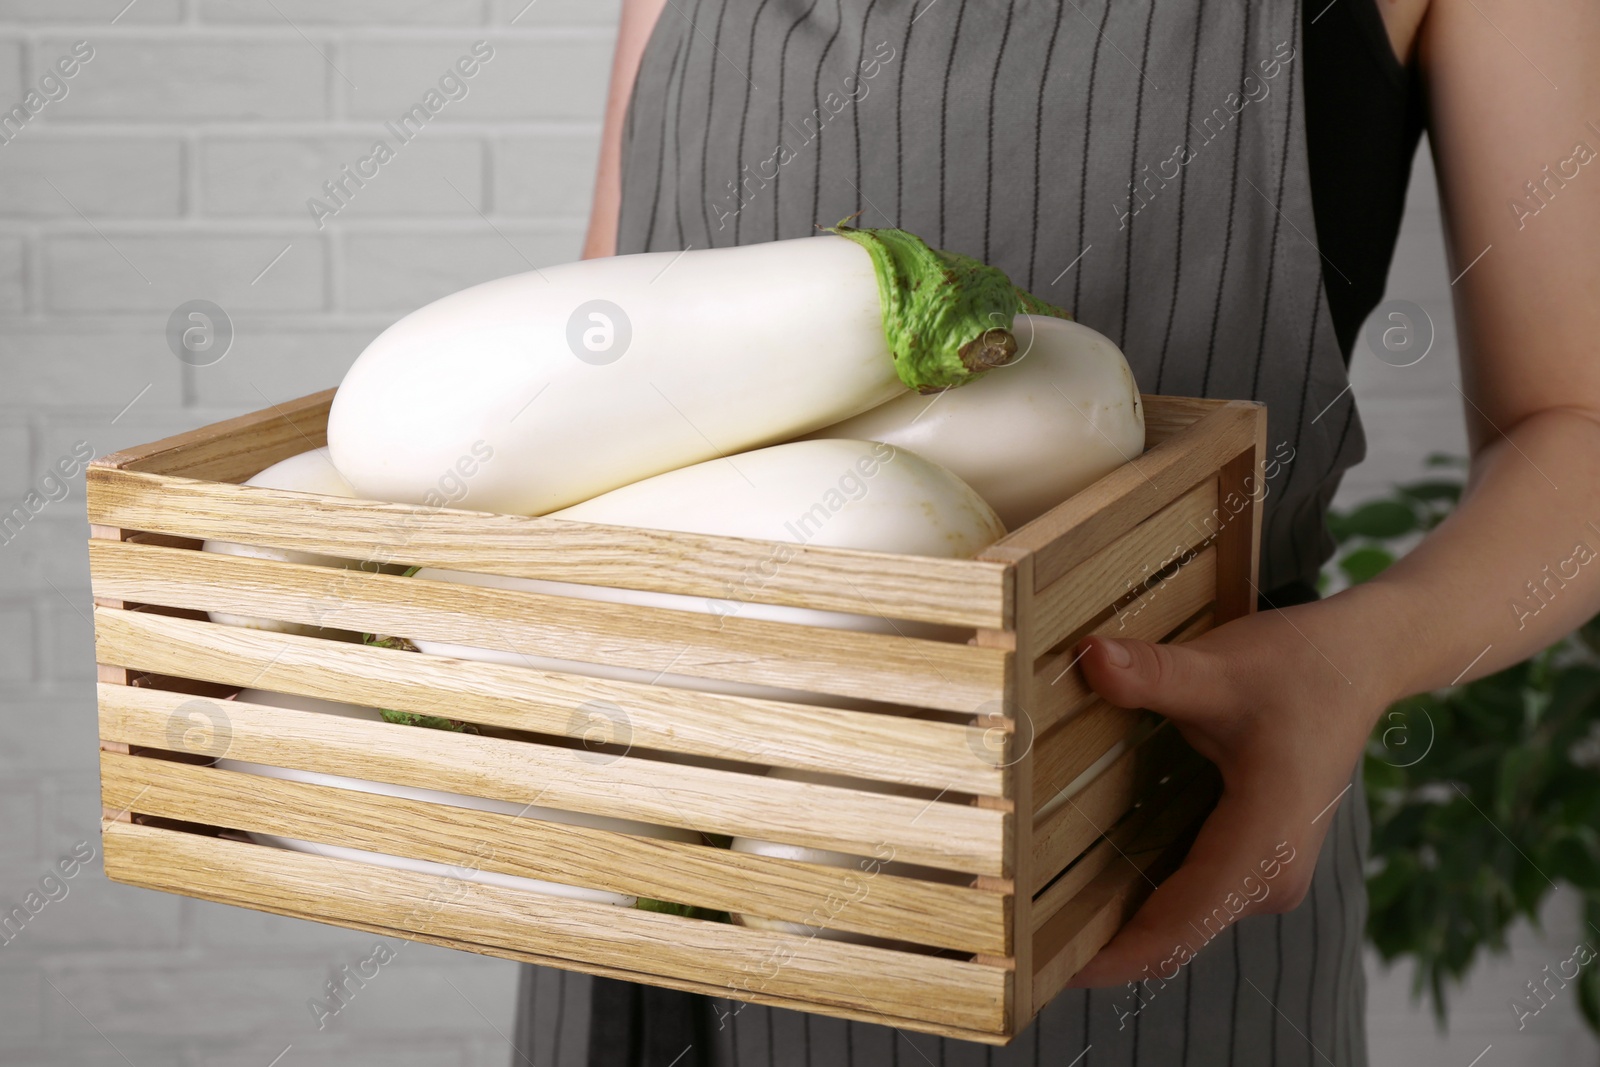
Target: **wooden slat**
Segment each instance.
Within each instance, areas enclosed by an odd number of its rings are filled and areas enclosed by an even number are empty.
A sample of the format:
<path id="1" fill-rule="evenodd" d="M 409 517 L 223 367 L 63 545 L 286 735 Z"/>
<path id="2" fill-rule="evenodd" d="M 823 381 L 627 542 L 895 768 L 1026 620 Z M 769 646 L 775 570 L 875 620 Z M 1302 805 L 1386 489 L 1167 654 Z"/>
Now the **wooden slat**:
<path id="1" fill-rule="evenodd" d="M 1203 814 L 1175 802 L 1153 820 L 1126 850 L 1127 861 L 1109 863 L 1034 936 L 1036 968 L 1033 978 L 1036 993 L 1043 998 L 1054 997 L 1122 927 L 1160 882 L 1183 861 Z"/>
<path id="2" fill-rule="evenodd" d="M 216 715 L 225 716 L 230 735 L 224 753 L 231 759 L 495 799 L 808 846 L 870 857 L 887 844 L 897 860 L 979 874 L 1004 874 L 1003 846 L 1009 812 L 622 756 L 602 759 L 587 751 L 342 717 L 251 703 L 216 702 Z M 170 728 L 173 715 L 192 698 L 184 694 L 117 686 L 99 687 L 101 738 L 151 748 L 175 749 Z"/>
<path id="3" fill-rule="evenodd" d="M 241 481 L 286 458 L 326 444 L 326 420 L 335 390 L 330 389 L 103 457 L 93 462 L 89 479 L 92 485 L 96 474 L 108 470 L 142 471 L 157 474 L 181 474 L 189 478 L 229 482 Z"/>
<path id="4" fill-rule="evenodd" d="M 105 753 L 102 762 L 102 802 L 111 808 L 223 827 L 460 866 L 470 861 L 483 870 L 815 925 L 822 914 L 831 928 L 970 952 L 1004 952 L 1006 943 L 1004 897 L 972 888 L 779 859 L 699 845 L 629 836 L 602 830 L 158 760 Z"/>
<path id="5" fill-rule="evenodd" d="M 1013 887 L 1029 884 L 1032 821 L 1027 806 L 1032 793 L 1033 760 L 1030 749 L 1032 738 L 1023 701 L 1031 678 L 1031 665 L 1037 654 L 1031 638 L 1035 632 L 1031 554 L 1002 549 L 1000 555 L 1013 567 L 1017 628 L 1013 631 L 979 630 L 974 640 L 981 646 L 1009 651 L 1011 659 L 1000 706 L 989 708 L 988 723 L 993 723 L 997 713 L 1005 722 L 1009 736 L 1001 759 L 1006 803 L 1020 816 L 1009 823 L 1005 854 Z M 1004 1010 L 1008 1031 L 1018 1030 L 1034 1013 L 1031 997 L 1031 939 L 1024 934 L 1031 929 L 1030 895 L 1012 893 L 1008 901 L 1009 939 L 1004 955 L 1011 958 L 979 957 L 979 962 L 993 962 L 1007 967 Z M 977 886 L 1005 893 L 1005 885 L 980 877 Z M 997 806 L 991 798 L 978 797 L 977 804 Z"/>
<path id="6" fill-rule="evenodd" d="M 997 543 L 996 547 L 1014 547 L 1035 552 L 1035 588 L 1040 590 L 1123 535 L 1160 508 L 1217 471 L 1225 463 L 1253 445 L 1260 405 L 1244 401 L 1229 401 L 1197 421 Z"/>
<path id="7" fill-rule="evenodd" d="M 773 995 L 755 988 L 732 991 L 728 987 L 685 978 L 658 975 L 650 972 L 591 962 L 580 963 L 500 945 L 487 945 L 427 934 L 399 930 L 373 922 L 342 918 L 334 925 L 373 934 L 514 961 L 692 993 L 703 996 L 737 1000 L 967 1041 L 1003 1046 L 1012 1040 L 1006 1032 L 963 1029 L 930 1019 L 908 1019 L 840 1005 L 821 1006 L 807 1001 Z M 280 906 L 270 909 L 276 914 L 312 922 L 330 923 L 326 918 L 302 913 Z M 257 907 L 250 902 L 230 902 L 245 907 Z"/>
<path id="8" fill-rule="evenodd" d="M 513 890 L 146 826 L 115 825 L 104 834 L 106 872 L 118 881 L 261 910 L 318 917 L 323 921 L 395 925 L 474 944 L 537 952 L 570 961 L 633 969 L 646 959 L 657 974 L 727 987 L 750 983 L 778 996 L 908 1018 L 932 1018 L 946 1025 L 999 1032 L 1003 971 L 966 962 L 789 935 L 572 900 L 560 900 Z"/>
<path id="9" fill-rule="evenodd" d="M 122 611 L 104 610 L 96 614 L 96 659 L 145 671 L 422 714 L 438 714 L 473 723 L 547 734 L 583 736 L 591 721 L 574 710 L 586 705 L 613 706 L 622 722 L 618 742 L 638 748 L 669 751 L 979 794 L 1000 795 L 1002 770 L 974 756 L 971 727 L 899 716 L 756 699 L 536 670 L 519 666 L 458 660 L 313 638 Z"/>
<path id="10" fill-rule="evenodd" d="M 127 685 L 131 682 L 130 672 L 124 668 L 97 663 L 96 667 L 97 681 L 104 684 Z M 90 524 L 90 540 L 122 541 L 126 535 L 125 531 L 114 527 Z M 128 821 L 130 817 L 128 812 L 102 805 L 102 819 L 108 821 Z M 120 609 L 124 606 L 122 601 L 109 598 L 93 598 L 94 605 Z M 126 754 L 129 750 L 129 746 L 102 741 L 99 748 L 103 751 L 119 752 Z"/>
<path id="11" fill-rule="evenodd" d="M 1185 818 L 1192 819 L 1213 807 L 1221 782 L 1214 766 L 1203 764 L 1192 768 L 1189 774 L 1172 776 L 1132 810 L 1033 900 L 1033 927 L 1036 932 L 1075 898 L 1104 868 L 1123 860 L 1155 817 L 1164 813 L 1170 818 L 1179 813 L 1190 813 Z"/>
<path id="12" fill-rule="evenodd" d="M 1181 635 L 1173 632 L 1212 602 L 1216 588 L 1215 549 L 1206 548 L 1171 578 L 1115 612 L 1089 633 L 1101 636 L 1147 640 L 1186 640 L 1198 634 L 1185 630 Z M 1078 655 L 1075 644 L 1040 665 L 1035 673 L 1030 711 L 1037 731 L 1043 735 L 1061 721 L 1081 712 L 1095 698 L 1076 662 Z"/>
<path id="13" fill-rule="evenodd" d="M 1201 759 L 1187 746 L 1170 723 L 1164 723 L 1099 774 L 1072 799 L 1037 821 L 1034 830 L 1034 878 L 1026 891 L 1034 895 L 1077 858 L 1100 836 L 1126 813 L 1139 798 L 1152 792 L 1160 778 L 1170 774 L 1180 774 Z"/>
<path id="14" fill-rule="evenodd" d="M 1008 659 L 1001 651 L 953 643 L 598 601 L 221 554 L 108 542 L 90 544 L 91 573 L 96 592 L 133 601 L 276 619 L 639 669 L 918 706 L 969 712 L 1000 695 Z"/>
<path id="15" fill-rule="evenodd" d="M 129 529 L 302 550 L 334 556 L 689 595 L 717 600 L 744 600 L 970 627 L 1007 628 L 1011 622 L 1004 566 L 975 560 L 931 558 L 585 523 L 542 517 L 513 516 L 336 498 L 93 467 L 88 474 L 88 509 L 92 521 Z"/>
<path id="16" fill-rule="evenodd" d="M 1256 586 L 1265 498 L 1268 488 L 1260 462 L 1266 447 L 1266 417 L 1263 409 L 1257 417 L 1253 445 L 1226 463 L 1219 474 L 1219 529 L 1217 535 L 1219 595 L 1217 614 L 1219 623 L 1248 615 L 1256 611 L 1259 592 Z"/>
<path id="17" fill-rule="evenodd" d="M 1035 618 L 1037 647 L 1047 650 L 1096 618 L 1110 606 L 1136 594 L 1158 590 L 1162 583 L 1156 578 L 1165 568 L 1180 561 L 1214 533 L 1218 482 L 1210 477 L 1036 594 Z"/>
<path id="18" fill-rule="evenodd" d="M 1155 447 L 1226 404 L 1226 400 L 1176 397 L 1142 394 L 1141 399 L 1144 412 L 1146 450 Z"/>
<path id="19" fill-rule="evenodd" d="M 1034 788 L 1031 810 L 1036 814 L 1054 800 L 1058 794 L 1088 769 L 1118 742 L 1135 735 L 1151 713 L 1137 709 L 1123 709 L 1097 699 L 1090 706 L 1035 741 Z"/>

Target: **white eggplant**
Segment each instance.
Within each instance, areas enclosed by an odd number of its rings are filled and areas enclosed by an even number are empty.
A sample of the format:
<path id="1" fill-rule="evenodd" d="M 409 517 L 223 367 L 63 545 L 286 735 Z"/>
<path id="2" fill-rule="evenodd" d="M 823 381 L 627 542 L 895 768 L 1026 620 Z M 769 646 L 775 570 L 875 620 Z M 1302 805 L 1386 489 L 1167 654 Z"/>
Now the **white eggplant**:
<path id="1" fill-rule="evenodd" d="M 218 768 L 261 776 L 425 802 L 600 829 L 646 837 L 691 842 L 701 839 L 691 831 L 644 823 L 426 789 L 224 758 L 215 761 Z M 481 870 L 475 865 L 482 857 L 464 853 L 459 864 L 453 865 L 259 833 L 249 835 L 263 844 L 336 858 L 550 895 L 633 908 L 637 899 L 632 896 Z M 381 721 L 380 710 L 301 696 L 246 689 L 237 695 L 236 701 L 275 706 L 342 717 Z"/>
<path id="2" fill-rule="evenodd" d="M 350 368 L 333 401 L 326 432 L 334 463 L 363 496 L 423 504 L 438 479 L 483 443 L 497 458 L 474 473 L 460 507 L 513 514 L 544 514 L 665 471 L 792 438 L 883 403 L 904 390 L 955 386 L 1013 357 L 1017 346 L 1006 329 L 1019 309 L 1054 311 L 1014 288 L 1001 272 L 966 258 L 934 251 L 904 231 L 840 228 L 834 234 L 748 246 L 622 256 L 561 265 L 487 282 L 441 299 L 406 316 L 374 340 Z"/>
<path id="3" fill-rule="evenodd" d="M 613 491 L 557 513 L 554 517 L 597 523 L 939 557 L 971 557 L 1005 533 L 989 505 L 950 472 L 906 450 L 872 442 L 829 440 L 789 443 L 675 470 Z M 414 577 L 527 590 L 591 600 L 632 603 L 690 611 L 880 632 L 923 632 L 912 626 L 873 617 L 760 603 L 764 566 L 755 566 L 729 586 L 720 600 L 535 579 L 503 577 L 424 568 Z M 422 652 L 719 692 L 800 700 L 797 695 L 763 687 L 662 673 L 671 663 L 640 664 L 637 668 L 582 663 L 536 655 L 474 648 L 411 638 Z M 781 567 L 786 556 L 775 546 L 771 567 Z"/>
<path id="4" fill-rule="evenodd" d="M 929 396 L 907 394 L 814 434 L 811 438 L 840 437 L 882 441 L 914 451 L 956 473 L 988 501 L 1012 530 L 1040 515 L 1144 451 L 1144 422 L 1138 387 L 1122 353 L 1108 338 L 1078 323 L 1051 317 L 1018 315 L 1012 327 L 1020 349 L 1016 361 L 965 387 Z"/>
<path id="5" fill-rule="evenodd" d="M 355 498 L 358 494 L 332 464 L 326 446 L 303 452 L 266 468 L 242 484 L 332 497 Z M 204 551 L 303 564 L 348 568 L 360 566 L 359 561 L 305 551 L 241 544 L 217 540 L 206 540 L 202 546 Z M 315 626 L 260 618 L 245 617 L 214 611 L 208 613 L 212 622 L 286 633 L 327 636 L 327 632 Z"/>

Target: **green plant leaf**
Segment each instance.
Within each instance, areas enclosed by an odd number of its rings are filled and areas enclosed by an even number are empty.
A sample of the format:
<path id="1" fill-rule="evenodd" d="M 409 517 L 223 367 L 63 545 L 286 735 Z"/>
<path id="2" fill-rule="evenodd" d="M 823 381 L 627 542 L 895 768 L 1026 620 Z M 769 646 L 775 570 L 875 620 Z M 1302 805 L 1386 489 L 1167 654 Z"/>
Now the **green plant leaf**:
<path id="1" fill-rule="evenodd" d="M 1420 527 L 1415 510 L 1406 504 L 1393 500 L 1379 500 L 1361 506 L 1346 516 L 1345 521 L 1347 527 L 1352 534 L 1374 539 L 1394 539 L 1416 531 Z"/>
<path id="2" fill-rule="evenodd" d="M 1354 531 L 1350 528 L 1347 515 L 1341 511 L 1330 510 L 1326 515 L 1325 520 L 1330 534 L 1337 544 L 1343 544 L 1354 535 Z"/>
<path id="3" fill-rule="evenodd" d="M 1432 504 L 1446 503 L 1452 505 L 1458 503 L 1464 487 L 1459 481 L 1438 479 L 1411 483 L 1398 487 L 1397 492 L 1401 496 L 1420 502 Z"/>
<path id="4" fill-rule="evenodd" d="M 1600 1034 L 1600 964 L 1591 961 L 1580 976 L 1577 987 L 1577 999 L 1580 1010 L 1591 1031 Z"/>

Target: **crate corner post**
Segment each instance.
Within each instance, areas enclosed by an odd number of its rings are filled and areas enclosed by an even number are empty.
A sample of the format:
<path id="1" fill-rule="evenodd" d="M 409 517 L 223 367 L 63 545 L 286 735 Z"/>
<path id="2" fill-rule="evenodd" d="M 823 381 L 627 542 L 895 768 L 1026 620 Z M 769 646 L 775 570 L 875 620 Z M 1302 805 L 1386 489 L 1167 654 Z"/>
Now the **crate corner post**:
<path id="1" fill-rule="evenodd" d="M 1039 1007 L 1033 1003 L 1032 896 L 1026 889 L 1031 883 L 1033 821 L 1031 811 L 1034 727 L 1029 706 L 1032 702 L 1032 666 L 1039 652 L 1031 646 L 1037 632 L 1034 623 L 1034 552 L 1021 547 L 998 544 L 979 556 L 983 560 L 1005 564 L 1004 583 L 1010 626 L 999 630 L 979 629 L 975 641 L 980 646 L 1004 649 L 1010 657 L 1000 706 L 1009 732 L 1002 798 L 979 798 L 980 805 L 1004 805 L 1011 813 L 1006 847 L 1008 876 L 995 879 L 979 877 L 978 886 L 1009 894 L 1008 940 L 1012 949 L 1008 958 L 978 958 L 1009 971 L 1002 1038 L 1010 1040 L 1028 1026 Z"/>
<path id="2" fill-rule="evenodd" d="M 1226 516 L 1216 532 L 1217 588 L 1216 625 L 1254 613 L 1259 595 L 1257 584 L 1266 486 L 1263 471 L 1266 449 L 1267 420 L 1265 407 L 1254 402 L 1231 402 L 1243 416 L 1229 427 L 1236 452 L 1218 471 L 1217 497 L 1219 510 Z M 1228 502 L 1239 500 L 1238 511 Z"/>
<path id="3" fill-rule="evenodd" d="M 102 702 L 100 694 L 104 686 L 126 686 L 131 684 L 131 672 L 125 668 L 99 663 L 97 654 L 96 674 L 97 736 L 106 732 L 100 727 Z M 132 818 L 130 811 L 106 804 L 104 794 L 105 781 L 101 774 L 102 800 L 101 846 L 104 853 L 106 835 L 114 822 L 129 822 Z M 123 541 L 127 532 L 119 528 L 90 524 L 90 541 Z M 92 600 L 93 620 L 98 630 L 100 608 L 119 609 L 126 607 L 124 601 L 94 595 Z M 131 748 L 127 744 L 105 740 L 102 735 L 98 746 L 104 760 L 104 753 L 130 754 Z M 91 467 L 89 473 L 90 486 L 88 491 L 92 493 L 94 472 L 97 468 Z"/>

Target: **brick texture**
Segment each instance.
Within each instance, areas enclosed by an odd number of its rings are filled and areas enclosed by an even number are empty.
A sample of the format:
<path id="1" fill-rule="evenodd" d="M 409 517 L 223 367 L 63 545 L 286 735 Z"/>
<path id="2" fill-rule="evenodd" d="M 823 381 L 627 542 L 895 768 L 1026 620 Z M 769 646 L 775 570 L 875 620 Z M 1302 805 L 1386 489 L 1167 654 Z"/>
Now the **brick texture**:
<path id="1" fill-rule="evenodd" d="M 142 0 L 130 5 L 127 0 L 7 0 L 0 8 L 0 18 L 17 23 L 66 23 L 109 24 L 114 18 L 119 26 L 178 22 L 182 16 L 182 0 Z"/>
<path id="2" fill-rule="evenodd" d="M 0 140 L 0 516 L 19 503 L 79 440 L 99 455 L 335 385 L 362 349 L 390 322 L 424 302 L 478 281 L 574 258 L 586 216 L 617 0 L 541 0 L 513 5 L 484 0 L 62 0 L 0 0 L 0 110 L 7 109 L 80 39 L 95 51 L 67 82 L 67 93 Z M 411 946 L 321 1032 L 306 1004 L 338 967 L 370 952 L 372 936 L 128 887 L 106 881 L 97 859 L 0 951 L 0 1063 L 19 1066 L 162 1064 L 185 1067 L 303 1067 L 500 1067 L 515 1058 L 508 1044 L 516 968 L 502 961 Z M 67 480 L 69 491 L 0 536 L 0 906 L 14 906 L 78 840 L 97 840 L 99 811 L 92 647 L 81 472 Z M 205 367 L 182 364 L 168 347 L 168 316 L 193 298 L 220 304 L 234 330 L 228 354 Z M 422 129 L 400 137 L 384 126 L 418 103 L 479 39 L 496 51 Z M 378 139 L 394 154 L 355 183 Z M 319 220 L 306 203 L 315 197 L 331 208 Z M 330 199 L 324 183 L 342 183 L 342 202 Z"/>
<path id="3" fill-rule="evenodd" d="M 136 0 L 0 0 L 0 116 L 81 39 L 95 51 L 66 83 L 68 92 L 18 128 L 0 128 L 0 516 L 82 439 L 99 455 L 334 385 L 366 344 L 390 322 L 428 300 L 488 278 L 560 262 L 578 254 L 590 191 L 618 0 Z M 157 1064 L 186 1067 L 387 1067 L 502 1067 L 509 1062 L 514 967 L 505 962 L 411 945 L 323 1032 L 305 1005 L 337 968 L 369 950 L 371 936 L 112 884 L 95 860 L 0 953 L 0 1064 L 15 1067 Z M 81 472 L 68 491 L 0 540 L 0 906 L 11 907 L 75 844 L 98 832 L 96 717 Z M 1412 472 L 1428 450 L 1461 450 L 1453 336 L 1432 171 L 1423 152 L 1388 295 L 1423 305 L 1439 328 L 1435 350 L 1417 367 L 1396 370 L 1357 350 L 1354 386 L 1368 424 L 1372 458 L 1347 479 L 1341 500 L 1357 500 Z M 1498 1014 L 1516 985 L 1580 936 L 1571 908 L 1520 934 L 1509 962 L 1477 972 L 1456 1033 L 1443 1039 L 1405 993 L 1406 974 L 1376 978 L 1372 995 L 1373 1063 L 1461 1067 L 1494 1041 L 1486 1066 L 1594 1060 L 1570 1002 L 1551 1006 L 1531 1034 L 1504 1041 Z M 204 368 L 180 363 L 167 346 L 168 315 L 196 297 L 221 304 L 235 330 L 228 355 Z M 404 138 L 386 126 L 418 106 L 477 40 L 495 54 Z M 394 154 L 319 221 L 306 205 L 382 140 Z"/>
<path id="4" fill-rule="evenodd" d="M 59 135 L 52 129 L 29 130 L 0 151 L 0 182 L 8 193 L 0 203 L 0 216 L 110 219 L 173 218 L 183 211 L 183 143 L 178 137 L 140 137 Z M 118 181 L 106 181 L 108 174 L 117 174 Z"/>

